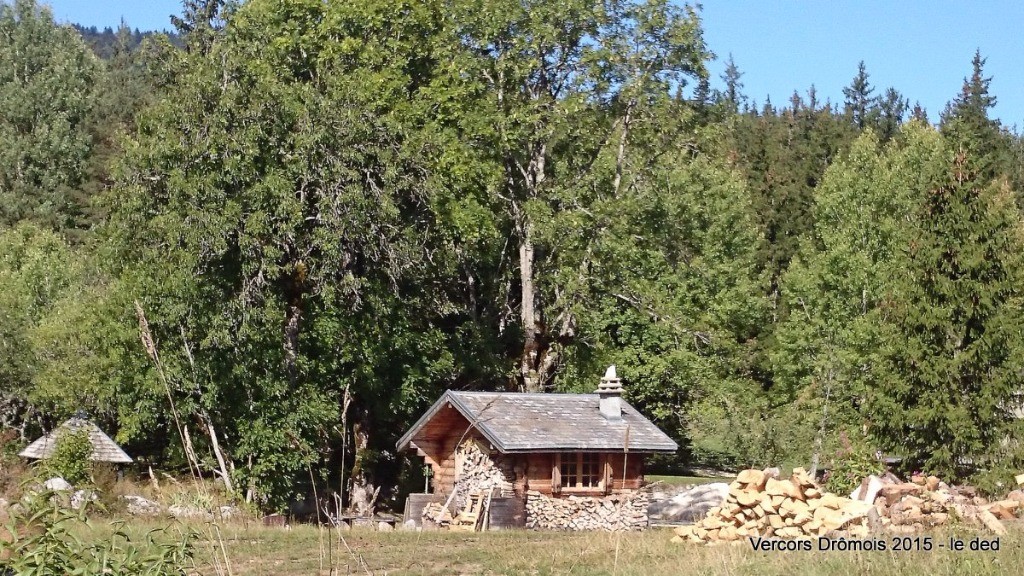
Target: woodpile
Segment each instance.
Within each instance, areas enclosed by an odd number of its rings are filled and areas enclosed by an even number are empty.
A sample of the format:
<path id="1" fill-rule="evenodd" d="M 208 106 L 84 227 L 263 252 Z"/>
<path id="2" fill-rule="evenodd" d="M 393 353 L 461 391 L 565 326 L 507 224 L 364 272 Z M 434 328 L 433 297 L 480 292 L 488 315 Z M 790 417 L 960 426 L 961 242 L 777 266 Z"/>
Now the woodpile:
<path id="1" fill-rule="evenodd" d="M 924 477 L 916 476 L 910 482 L 887 485 L 880 489 L 874 502 L 879 526 L 895 533 L 914 533 L 929 527 L 945 525 L 954 519 L 1001 534 L 1006 533 L 1002 521 L 1016 518 L 1017 514 L 1024 510 L 1021 506 L 1023 498 L 1014 500 L 1014 492 L 1005 500 L 990 502 L 980 496 L 970 487 L 950 487 L 935 476 Z"/>
<path id="2" fill-rule="evenodd" d="M 676 528 L 673 541 L 703 543 L 744 541 L 749 537 L 803 538 L 824 536 L 836 531 L 844 531 L 850 537 L 864 537 L 873 532 L 909 534 L 949 523 L 955 519 L 1000 534 L 1007 533 L 1001 521 L 1015 518 L 1024 511 L 1024 491 L 1014 491 L 1004 500 L 988 502 L 969 487 L 950 487 L 935 476 L 915 476 L 911 482 L 900 482 L 894 477 L 870 477 L 848 498 L 825 492 L 815 484 L 804 470 L 797 468 L 789 479 L 780 480 L 772 471 L 744 470 L 729 487 L 729 495 L 723 504 L 710 510 L 705 518 L 695 524 Z"/>
<path id="3" fill-rule="evenodd" d="M 504 472 L 492 458 L 486 448 L 477 439 L 468 439 L 456 448 L 456 480 L 453 492 L 454 496 L 452 505 L 455 510 L 463 509 L 468 495 L 475 492 L 488 493 L 494 488 L 501 489 L 503 493 L 512 491 L 512 483 L 508 481 Z"/>
<path id="4" fill-rule="evenodd" d="M 432 528 L 446 528 L 451 524 L 453 517 L 449 509 L 444 504 L 436 502 L 432 502 L 425 505 L 422 511 L 422 523 L 425 527 Z"/>
<path id="5" fill-rule="evenodd" d="M 577 531 L 589 530 L 622 531 L 641 530 L 647 527 L 648 494 L 643 492 L 624 494 L 615 494 L 602 497 L 576 496 L 553 498 L 532 490 L 527 492 L 526 510 L 527 514 L 526 528 Z"/>
<path id="6" fill-rule="evenodd" d="M 868 514 L 872 506 L 868 503 L 853 500 L 822 491 L 804 470 L 797 468 L 789 479 L 779 479 L 777 470 L 766 471 L 751 469 L 740 472 L 735 481 L 730 484 L 728 497 L 722 505 L 711 509 L 703 520 L 695 524 L 676 528 L 673 541 L 703 543 L 728 542 L 754 537 L 794 538 L 820 536 L 836 530 L 846 530 L 854 537 L 868 534 Z"/>

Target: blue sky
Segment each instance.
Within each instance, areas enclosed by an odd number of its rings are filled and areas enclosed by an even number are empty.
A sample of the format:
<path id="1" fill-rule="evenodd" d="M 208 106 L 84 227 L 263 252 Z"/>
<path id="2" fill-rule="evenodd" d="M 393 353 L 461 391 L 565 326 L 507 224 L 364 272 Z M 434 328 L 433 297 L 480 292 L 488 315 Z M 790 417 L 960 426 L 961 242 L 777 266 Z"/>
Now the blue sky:
<path id="1" fill-rule="evenodd" d="M 878 95 L 891 85 L 926 108 L 933 121 L 959 91 L 964 77 L 970 74 L 971 59 L 976 48 L 987 58 L 986 74 L 994 78 L 990 87 L 999 100 L 994 113 L 1007 125 L 1024 125 L 1024 3 L 1006 0 L 977 0 L 972 2 L 944 0 L 816 0 L 708 0 L 703 3 L 702 16 L 707 44 L 719 57 L 711 66 L 714 85 L 719 86 L 724 61 L 730 52 L 743 73 L 744 93 L 761 105 L 769 95 L 775 104 L 784 104 L 795 89 L 803 94 L 814 83 L 820 99 L 842 102 L 842 90 L 856 74 L 858 61 L 863 60 Z M 116 26 L 123 17 L 130 26 L 144 30 L 170 28 L 169 15 L 180 11 L 180 0 L 49 0 L 57 20 L 97 26 Z"/>

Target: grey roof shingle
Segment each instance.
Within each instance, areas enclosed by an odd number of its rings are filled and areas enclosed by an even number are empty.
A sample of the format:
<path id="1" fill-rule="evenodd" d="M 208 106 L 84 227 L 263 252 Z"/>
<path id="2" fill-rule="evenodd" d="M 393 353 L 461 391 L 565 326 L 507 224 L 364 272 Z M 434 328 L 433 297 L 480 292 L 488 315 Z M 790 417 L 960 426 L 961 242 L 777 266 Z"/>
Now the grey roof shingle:
<path id="1" fill-rule="evenodd" d="M 117 463 L 130 463 L 134 461 L 108 436 L 94 423 L 89 420 L 77 417 L 73 417 L 54 430 L 33 442 L 20 453 L 21 457 L 36 459 L 47 459 L 53 454 L 59 434 L 63 430 L 69 430 L 73 431 L 84 430 L 88 433 L 93 449 L 89 459 L 93 461 Z"/>
<path id="2" fill-rule="evenodd" d="M 628 434 L 628 450 L 638 452 L 675 452 L 679 446 L 623 399 L 621 420 L 608 420 L 600 413 L 598 394 L 507 393 L 447 391 L 398 442 L 398 449 L 405 450 L 421 428 L 449 402 L 465 417 L 502 453 L 573 450 L 622 451 L 626 448 Z"/>

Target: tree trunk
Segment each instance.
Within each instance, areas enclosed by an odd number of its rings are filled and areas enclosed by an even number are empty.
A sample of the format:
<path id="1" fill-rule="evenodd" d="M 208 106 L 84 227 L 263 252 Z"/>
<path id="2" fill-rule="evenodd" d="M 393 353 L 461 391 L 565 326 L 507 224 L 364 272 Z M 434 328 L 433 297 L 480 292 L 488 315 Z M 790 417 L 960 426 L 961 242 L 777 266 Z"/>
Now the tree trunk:
<path id="1" fill-rule="evenodd" d="M 361 517 L 371 517 L 374 513 L 376 500 L 379 494 L 380 487 L 376 487 L 368 480 L 365 467 L 369 435 L 363 423 L 357 421 L 353 426 L 355 460 L 351 474 L 349 494 L 349 512 Z"/>
<path id="2" fill-rule="evenodd" d="M 833 376 L 833 371 L 831 367 L 832 360 L 830 355 L 830 366 L 826 373 L 825 392 L 819 428 L 815 437 L 810 474 L 812 478 L 816 478 L 817 472 L 819 466 L 823 440 L 825 435 L 828 415 L 828 408 L 830 399 Z"/>
<path id="3" fill-rule="evenodd" d="M 534 248 L 531 235 L 531 225 L 526 221 L 522 227 L 522 239 L 519 247 L 521 292 L 521 319 L 524 335 L 524 345 L 520 366 L 523 389 L 528 392 L 542 392 L 542 380 L 538 370 L 540 357 L 542 353 L 538 339 L 538 320 L 535 307 L 536 299 L 533 273 L 534 255 Z"/>
<path id="4" fill-rule="evenodd" d="M 301 308 L 298 302 L 300 298 L 296 298 L 286 307 L 286 313 L 284 329 L 284 340 L 283 345 L 285 353 L 285 369 L 290 382 L 294 386 L 297 382 L 297 366 L 298 344 L 300 328 Z"/>
<path id="5" fill-rule="evenodd" d="M 228 493 L 233 493 L 233 484 L 226 464 L 226 460 L 221 449 L 217 434 L 212 421 L 204 409 L 203 416 L 213 451 L 219 466 L 221 476 L 223 480 L 226 489 Z"/>

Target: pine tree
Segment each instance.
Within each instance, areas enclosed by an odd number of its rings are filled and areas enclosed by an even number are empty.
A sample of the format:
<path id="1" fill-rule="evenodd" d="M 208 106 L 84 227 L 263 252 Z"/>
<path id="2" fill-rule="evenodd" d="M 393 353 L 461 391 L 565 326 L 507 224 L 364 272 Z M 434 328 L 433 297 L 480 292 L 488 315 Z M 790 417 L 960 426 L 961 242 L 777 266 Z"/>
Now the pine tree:
<path id="1" fill-rule="evenodd" d="M 861 130 L 872 123 L 877 112 L 874 108 L 878 98 L 873 96 L 874 88 L 868 80 L 869 76 L 863 61 L 858 63 L 858 72 L 851 82 L 850 86 L 843 89 L 845 100 L 845 112 L 856 127 Z"/>
<path id="2" fill-rule="evenodd" d="M 747 99 L 742 93 L 742 89 L 745 85 L 740 81 L 743 74 L 739 69 L 730 53 L 726 64 L 726 68 L 724 72 L 720 77 L 725 84 L 725 90 L 721 95 L 723 102 L 729 105 L 734 112 L 739 110 L 739 105 Z"/>
<path id="3" fill-rule="evenodd" d="M 989 118 L 990 111 L 997 105 L 997 98 L 989 92 L 992 78 L 984 76 L 984 66 L 986 61 L 977 50 L 972 60 L 972 75 L 968 78 L 964 78 L 961 94 L 948 104 L 941 118 L 941 127 L 944 134 L 965 146 L 978 166 L 980 177 L 990 179 L 1006 172 L 1010 161 L 1010 143 L 1008 135 L 1002 130 L 1001 123 L 996 119 Z"/>
<path id="4" fill-rule="evenodd" d="M 927 110 L 921 105 L 919 101 L 915 101 L 915 103 L 910 113 L 912 119 L 916 120 L 924 124 L 928 124 L 929 120 Z"/>
<path id="5" fill-rule="evenodd" d="M 873 420 L 872 432 L 885 448 L 904 455 L 910 465 L 950 478 L 960 478 L 976 469 L 1018 465 L 1012 431 L 1017 421 L 1011 410 L 1019 388 L 1024 324 L 1019 291 L 1023 244 L 1016 211 L 1007 188 L 982 176 L 977 161 L 962 143 L 953 143 L 950 163 L 925 198 L 908 248 L 908 271 L 895 292 L 898 297 L 889 305 L 892 331 L 885 347 L 885 370 L 875 377 L 869 412 Z"/>
<path id="6" fill-rule="evenodd" d="M 884 141 L 891 139 L 897 134 L 909 109 L 909 102 L 894 88 L 890 87 L 879 102 L 877 107 L 878 113 L 878 129 L 880 138 Z"/>

